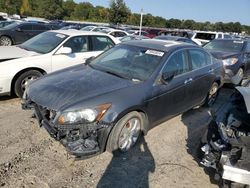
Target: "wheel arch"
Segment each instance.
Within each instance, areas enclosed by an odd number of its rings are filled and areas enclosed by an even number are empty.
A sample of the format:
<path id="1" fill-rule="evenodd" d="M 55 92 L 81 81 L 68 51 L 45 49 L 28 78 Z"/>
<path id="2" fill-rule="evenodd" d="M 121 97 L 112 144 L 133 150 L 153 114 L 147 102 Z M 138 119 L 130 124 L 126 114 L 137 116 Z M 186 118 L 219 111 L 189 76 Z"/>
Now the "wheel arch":
<path id="1" fill-rule="evenodd" d="M 15 94 L 15 88 L 14 90 L 15 83 L 19 76 L 23 74 L 23 73 L 31 70 L 35 70 L 40 72 L 44 75 L 45 74 L 47 74 L 46 71 L 40 68 L 36 67 L 31 67 L 23 69 L 16 73 L 11 82 L 11 95 Z"/>
<path id="2" fill-rule="evenodd" d="M 4 34 L 0 36 L 1 37 L 6 37 L 10 38 L 10 39 L 12 43 L 13 46 L 15 44 L 15 40 L 14 40 L 12 36 L 11 38 L 11 36 L 7 34 Z"/>

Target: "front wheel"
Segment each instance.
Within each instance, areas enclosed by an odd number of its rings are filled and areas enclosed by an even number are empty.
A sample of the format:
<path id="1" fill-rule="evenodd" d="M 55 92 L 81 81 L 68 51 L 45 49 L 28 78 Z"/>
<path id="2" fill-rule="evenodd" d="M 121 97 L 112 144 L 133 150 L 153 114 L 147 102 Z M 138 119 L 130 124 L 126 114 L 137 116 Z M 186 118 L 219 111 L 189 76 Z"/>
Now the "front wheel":
<path id="1" fill-rule="evenodd" d="M 0 46 L 11 46 L 12 45 L 12 41 L 11 38 L 10 38 L 6 36 L 1 36 L 0 39 Z"/>
<path id="2" fill-rule="evenodd" d="M 22 73 L 17 79 L 14 86 L 15 92 L 16 95 L 20 98 L 22 97 L 25 90 L 25 89 L 30 81 L 34 80 L 42 76 L 42 73 L 36 70 L 29 70 L 29 71 Z"/>
<path id="3" fill-rule="evenodd" d="M 118 150 L 121 152 L 125 152 L 127 151 L 134 146 L 138 139 L 141 133 L 141 129 L 143 121 L 141 114 L 135 111 L 129 113 L 119 120 L 114 127 L 111 132 L 109 136 L 106 149 L 111 152 Z"/>
<path id="4" fill-rule="evenodd" d="M 205 102 L 205 106 L 211 107 L 215 102 L 217 98 L 218 94 L 219 87 L 218 83 L 214 82 L 211 87 L 209 91 Z"/>

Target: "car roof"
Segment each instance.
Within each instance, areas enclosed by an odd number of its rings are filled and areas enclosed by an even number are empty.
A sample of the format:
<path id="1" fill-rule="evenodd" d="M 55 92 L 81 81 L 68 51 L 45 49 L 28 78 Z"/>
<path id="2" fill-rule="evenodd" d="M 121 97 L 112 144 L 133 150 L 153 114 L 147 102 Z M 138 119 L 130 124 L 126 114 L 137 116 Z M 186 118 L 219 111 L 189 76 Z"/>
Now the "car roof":
<path id="1" fill-rule="evenodd" d="M 71 36 L 86 35 L 96 35 L 101 36 L 99 35 L 104 36 L 110 36 L 107 34 L 98 32 L 90 31 L 77 30 L 73 29 L 68 29 L 70 30 L 52 30 L 48 32 L 53 32 L 67 35 Z"/>
<path id="2" fill-rule="evenodd" d="M 134 40 L 126 42 L 125 42 L 122 44 L 132 45 L 134 46 L 148 48 L 160 51 L 168 52 L 170 49 L 182 47 L 187 46 L 187 47 L 189 46 L 193 48 L 194 47 L 198 47 L 191 44 L 175 41 L 168 41 L 153 39 L 146 39 L 142 40 Z"/>
<path id="3" fill-rule="evenodd" d="M 175 36 L 163 35 L 164 36 L 160 35 L 158 36 L 156 36 L 155 39 L 159 38 L 160 40 L 160 38 L 165 39 L 176 40 L 180 39 L 184 39 L 191 40 L 188 38 L 177 36 Z"/>

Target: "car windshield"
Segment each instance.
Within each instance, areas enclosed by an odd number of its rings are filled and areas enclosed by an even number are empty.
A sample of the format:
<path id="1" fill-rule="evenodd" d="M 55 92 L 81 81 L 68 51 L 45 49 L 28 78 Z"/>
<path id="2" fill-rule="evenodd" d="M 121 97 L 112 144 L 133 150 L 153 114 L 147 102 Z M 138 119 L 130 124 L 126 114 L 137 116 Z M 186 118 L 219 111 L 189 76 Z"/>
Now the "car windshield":
<path id="1" fill-rule="evenodd" d="M 33 51 L 44 54 L 49 52 L 53 50 L 55 48 L 63 41 L 69 36 L 64 34 L 53 32 L 44 32 L 32 38 L 20 45 L 18 46 L 21 48 L 31 51 Z"/>
<path id="2" fill-rule="evenodd" d="M 242 50 L 244 42 L 239 40 L 215 40 L 213 41 L 212 41 L 204 46 L 205 49 L 214 51 L 218 51 L 235 52 L 240 52 Z"/>
<path id="3" fill-rule="evenodd" d="M 160 63 L 161 59 L 164 55 L 164 52 L 159 51 L 146 48 L 139 47 L 128 45 L 120 45 L 111 49 L 94 59 L 89 64 L 92 68 L 115 75 L 122 78 L 133 80 L 144 81 L 148 79 L 156 69 Z"/>

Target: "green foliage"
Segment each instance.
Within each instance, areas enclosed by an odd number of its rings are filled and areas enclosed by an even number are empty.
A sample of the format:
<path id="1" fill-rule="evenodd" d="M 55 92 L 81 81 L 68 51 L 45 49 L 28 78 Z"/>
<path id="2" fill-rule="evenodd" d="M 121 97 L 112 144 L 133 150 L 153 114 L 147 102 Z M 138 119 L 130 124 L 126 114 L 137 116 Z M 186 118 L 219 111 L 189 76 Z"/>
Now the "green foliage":
<path id="1" fill-rule="evenodd" d="M 72 14 L 73 13 L 75 8 L 77 4 L 72 0 L 65 0 L 67 1 L 63 1 L 62 6 L 62 7 L 64 11 L 64 17 L 68 17 L 69 18 Z"/>
<path id="2" fill-rule="evenodd" d="M 90 17 L 90 13 L 94 7 L 93 6 L 91 3 L 85 2 L 81 2 L 83 3 L 79 3 L 78 6 L 77 4 L 74 10 L 74 12 L 73 12 L 71 17 L 78 20 L 88 20 Z"/>
<path id="3" fill-rule="evenodd" d="M 131 13 L 131 12 L 128 7 L 127 7 L 123 1 L 124 0 L 111 0 L 110 4 L 109 15 L 109 19 L 110 23 L 119 24 L 125 23 L 126 22 L 128 18 Z"/>
<path id="4" fill-rule="evenodd" d="M 32 11 L 30 5 L 29 0 L 23 0 L 22 3 L 20 10 L 20 14 L 23 15 L 31 15 L 32 13 Z"/>
<path id="5" fill-rule="evenodd" d="M 132 25 L 139 26 L 140 22 L 140 14 L 132 13 L 126 5 L 123 0 L 111 0 L 109 8 L 98 6 L 94 7 L 91 3 L 87 2 L 75 3 L 74 0 L 0 0 L 0 12 L 6 12 L 9 14 L 17 14 L 28 15 L 47 18 L 48 19 L 71 19 L 88 21 L 101 22 L 109 22 L 115 24 L 127 24 Z M 238 22 L 231 22 L 227 23 L 219 22 L 214 23 L 206 22 L 196 22 L 192 20 L 166 19 L 158 16 L 154 16 L 150 14 L 143 14 L 143 21 L 142 25 L 148 27 L 175 28 L 183 29 L 204 30 L 212 31 L 233 32 L 238 32 L 236 33 L 244 32 L 250 35 L 250 26 L 242 25 Z"/>

